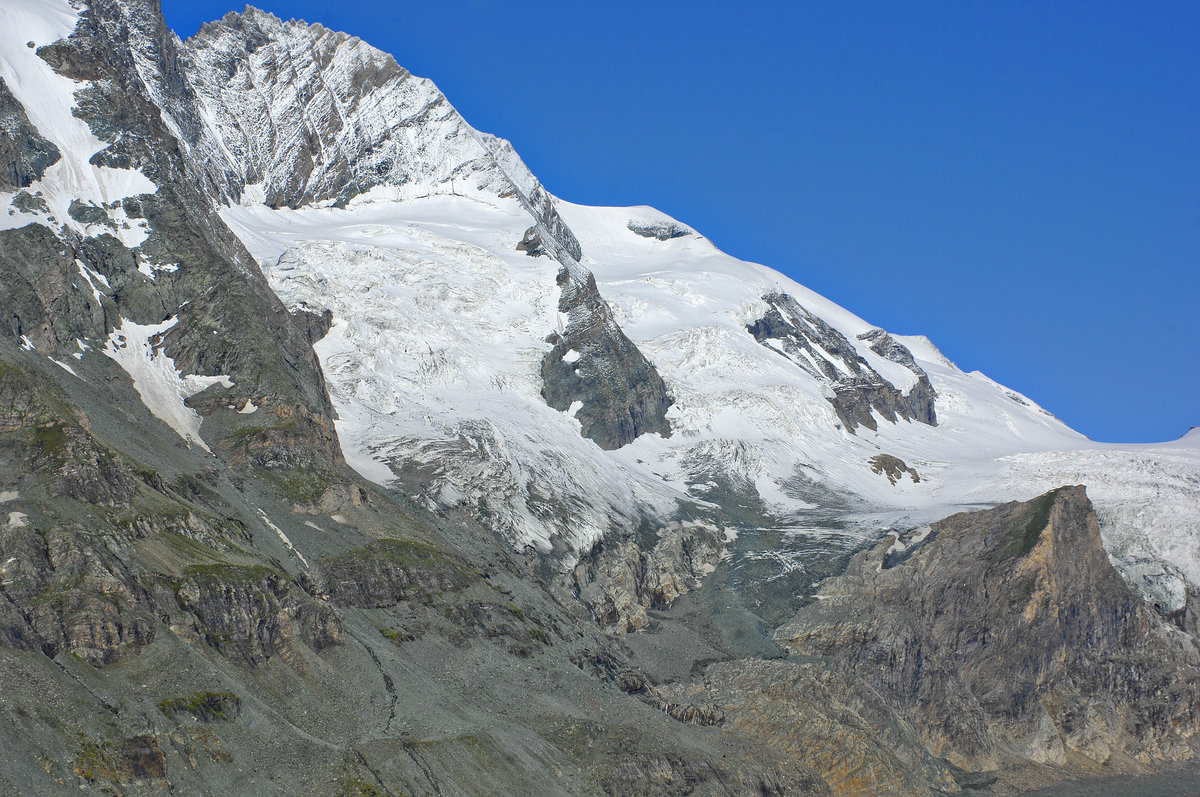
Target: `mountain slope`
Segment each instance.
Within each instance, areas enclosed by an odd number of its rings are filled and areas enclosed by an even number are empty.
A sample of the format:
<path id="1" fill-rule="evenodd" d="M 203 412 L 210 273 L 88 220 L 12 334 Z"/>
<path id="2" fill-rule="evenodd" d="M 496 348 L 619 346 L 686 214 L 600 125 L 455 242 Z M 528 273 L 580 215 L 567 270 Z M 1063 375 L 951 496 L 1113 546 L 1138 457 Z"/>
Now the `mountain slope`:
<path id="1" fill-rule="evenodd" d="M 179 41 L 150 0 L 9 0 L 0 12 L 0 404 L 0 735 L 10 751 L 0 779 L 10 793 L 446 793 L 699 794 L 952 793 L 993 782 L 1026 785 L 1091 771 L 1137 771 L 1194 754 L 1194 707 L 1171 694 L 1143 696 L 1120 709 L 1154 747 L 1106 760 L 1098 743 L 1049 764 L 1003 729 L 988 742 L 1017 752 L 992 758 L 949 750 L 927 730 L 944 705 L 919 710 L 887 688 L 911 675 L 898 658 L 848 664 L 863 646 L 791 653 L 822 638 L 823 595 L 873 563 L 872 541 L 891 528 L 890 550 L 928 539 L 899 579 L 950 538 L 949 526 L 986 530 L 1012 506 L 905 533 L 956 508 L 1027 496 L 1064 481 L 1090 483 L 1109 553 L 1153 604 L 1147 609 L 1106 570 L 1087 499 L 1073 491 L 1070 515 L 1086 568 L 1057 557 L 1036 594 L 1057 607 L 1101 584 L 1096 617 L 1121 609 L 1120 659 L 1104 656 L 1105 637 L 1054 676 L 1074 680 L 1093 665 L 1194 676 L 1197 442 L 1193 434 L 1171 446 L 1100 447 L 981 374 L 963 374 L 922 338 L 889 335 L 771 270 L 726 256 L 688 227 L 648 208 L 583 208 L 551 197 L 505 142 L 472 129 L 435 88 L 355 38 L 246 9 Z M 1070 731 L 1121 748 L 1110 714 L 1092 712 Z M 965 556 L 942 571 L 922 569 L 913 594 L 976 565 Z M 1019 648 L 1009 668 L 1020 679 L 1044 674 Z M 1039 540 L 1060 532 L 1059 514 L 1025 529 Z M 986 574 L 1006 596 L 1024 588 L 1001 571 Z M 943 648 L 913 619 L 911 640 Z"/>

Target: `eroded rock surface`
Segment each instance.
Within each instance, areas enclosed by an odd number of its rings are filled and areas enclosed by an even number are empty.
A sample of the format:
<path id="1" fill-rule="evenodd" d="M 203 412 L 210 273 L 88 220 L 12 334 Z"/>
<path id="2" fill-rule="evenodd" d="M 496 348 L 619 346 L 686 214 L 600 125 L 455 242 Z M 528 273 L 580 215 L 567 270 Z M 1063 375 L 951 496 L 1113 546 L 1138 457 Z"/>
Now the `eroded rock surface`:
<path id="1" fill-rule="evenodd" d="M 565 266 L 559 273 L 559 283 L 563 288 L 558 310 L 569 318 L 563 334 L 552 336 L 553 348 L 543 358 L 541 369 L 543 381 L 542 395 L 550 406 L 561 411 L 571 411 L 575 403 L 574 416 L 580 421 L 582 434 L 606 449 L 618 448 L 647 433 L 670 436 L 670 425 L 665 414 L 672 403 L 662 379 L 652 365 L 618 326 L 597 288 L 594 276 L 589 273 L 583 278 Z"/>
<path id="2" fill-rule="evenodd" d="M 798 653 L 834 658 L 872 687 L 915 728 L 927 750 L 967 770 L 993 770 L 1023 762 L 1062 766 L 1106 764 L 1114 768 L 1194 757 L 1200 723 L 1200 657 L 1195 640 L 1148 609 L 1113 569 L 1102 546 L 1095 514 L 1082 487 L 1063 487 L 1027 503 L 1010 503 L 986 512 L 955 515 L 920 531 L 918 539 L 889 540 L 854 557 L 846 574 L 822 584 L 820 598 L 777 631 L 776 640 Z"/>

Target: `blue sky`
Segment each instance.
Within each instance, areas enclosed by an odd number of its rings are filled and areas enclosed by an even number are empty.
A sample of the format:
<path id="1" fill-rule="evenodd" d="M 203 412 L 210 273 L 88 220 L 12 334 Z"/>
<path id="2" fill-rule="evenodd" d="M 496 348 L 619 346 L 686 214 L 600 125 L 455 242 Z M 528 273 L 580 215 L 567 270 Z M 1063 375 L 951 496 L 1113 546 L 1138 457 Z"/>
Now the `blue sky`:
<path id="1" fill-rule="evenodd" d="M 543 3 L 446 0 L 437 3 L 261 1 L 260 8 L 360 35 L 418 75 L 432 78 L 472 125 L 509 139 L 547 187 L 562 198 L 591 205 L 651 204 L 693 226 L 730 254 L 768 264 L 894 333 L 927 335 L 964 370 L 978 370 L 1028 395 L 1094 440 L 1136 442 L 1174 439 L 1200 421 L 1200 3 L 1079 2 Z M 162 0 L 169 23 L 184 37 L 236 6 L 211 0 Z"/>

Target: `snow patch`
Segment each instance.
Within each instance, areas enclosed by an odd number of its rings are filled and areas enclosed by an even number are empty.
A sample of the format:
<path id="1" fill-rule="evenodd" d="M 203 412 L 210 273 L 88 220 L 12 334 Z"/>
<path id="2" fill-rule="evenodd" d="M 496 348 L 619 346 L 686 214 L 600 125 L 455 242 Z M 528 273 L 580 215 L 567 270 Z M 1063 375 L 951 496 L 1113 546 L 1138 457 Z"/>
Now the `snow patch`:
<path id="1" fill-rule="evenodd" d="M 111 291 L 111 287 L 105 277 L 89 267 L 81 260 L 77 259 L 76 264 L 80 274 L 84 277 L 90 287 L 95 300 L 98 306 L 102 306 L 101 299 L 102 295 L 96 284 L 98 282 L 102 284 Z"/>
<path id="2" fill-rule="evenodd" d="M 135 249 L 143 244 L 150 234 L 150 227 L 145 218 L 130 218 L 122 205 L 116 207 L 108 209 L 107 214 L 113 222 L 115 229 L 114 234 L 127 249 Z"/>
<path id="3" fill-rule="evenodd" d="M 12 528 L 19 528 L 28 526 L 26 514 L 21 512 L 9 512 L 7 525 Z"/>
<path id="4" fill-rule="evenodd" d="M 77 378 L 81 378 L 74 370 L 69 364 L 53 358 L 49 358 L 51 361 L 68 372 L 69 373 Z"/>
<path id="5" fill-rule="evenodd" d="M 129 375 L 144 404 L 149 411 L 176 431 L 182 438 L 212 453 L 198 433 L 202 420 L 197 412 L 185 404 L 185 399 L 219 383 L 228 389 L 234 385 L 227 375 L 212 376 L 182 375 L 176 367 L 174 361 L 159 350 L 162 335 L 175 326 L 178 320 L 176 316 L 158 325 L 141 325 L 122 318 L 121 325 L 110 334 L 103 353 L 118 363 Z"/>
<path id="6" fill-rule="evenodd" d="M 152 263 L 142 254 L 138 252 L 138 271 L 153 281 L 156 277 L 158 273 L 172 273 L 178 270 L 178 264 L 158 264 Z"/>
<path id="7" fill-rule="evenodd" d="M 19 491 L 0 491 L 0 504 L 6 503 L 19 499 Z"/>
<path id="8" fill-rule="evenodd" d="M 302 562 L 306 569 L 310 566 L 304 556 L 297 550 L 287 536 L 277 525 L 272 522 L 260 507 L 256 510 L 264 524 L 274 531 L 287 548 Z"/>
<path id="9" fill-rule="evenodd" d="M 569 364 L 577 362 L 581 358 L 581 354 L 578 350 L 570 349 L 562 356 L 562 361 Z"/>
<path id="10" fill-rule="evenodd" d="M 240 414 L 251 414 L 255 412 L 259 409 L 256 405 L 254 405 L 251 399 L 247 399 L 244 406 L 237 412 Z"/>

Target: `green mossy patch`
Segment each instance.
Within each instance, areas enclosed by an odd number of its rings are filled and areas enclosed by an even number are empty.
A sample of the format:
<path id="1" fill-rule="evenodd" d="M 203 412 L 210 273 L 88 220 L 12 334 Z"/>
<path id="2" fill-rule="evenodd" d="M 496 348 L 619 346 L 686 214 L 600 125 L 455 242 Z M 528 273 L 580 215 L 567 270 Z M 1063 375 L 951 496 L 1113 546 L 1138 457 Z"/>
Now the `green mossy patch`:
<path id="1" fill-rule="evenodd" d="M 1050 513 L 1060 490 L 1055 489 L 1034 500 L 1031 504 L 1013 523 L 1008 530 L 1007 536 L 1010 541 L 1006 547 L 999 552 L 999 558 L 1004 559 L 1025 556 L 1036 546 L 1042 531 L 1048 526 Z"/>
<path id="2" fill-rule="evenodd" d="M 313 505 L 319 503 L 327 490 L 339 480 L 334 472 L 321 469 L 265 469 L 261 472 L 282 489 L 289 500 L 301 505 Z"/>
<path id="3" fill-rule="evenodd" d="M 184 569 L 183 575 L 185 579 L 199 583 L 237 584 L 260 583 L 274 577 L 284 577 L 282 573 L 274 569 L 259 565 L 239 565 L 222 562 L 190 565 Z"/>
<path id="4" fill-rule="evenodd" d="M 359 778 L 345 778 L 340 781 L 337 797 L 381 797 L 384 793 L 375 786 Z"/>
<path id="5" fill-rule="evenodd" d="M 34 429 L 33 436 L 33 444 L 42 456 L 61 458 L 67 446 L 66 434 L 62 425 L 57 424 L 49 426 L 41 426 Z"/>
<path id="6" fill-rule="evenodd" d="M 175 717 L 185 714 L 193 717 L 200 722 L 229 721 L 234 720 L 240 710 L 241 700 L 234 692 L 197 691 L 189 695 L 166 699 L 157 704 L 159 709 L 166 717 Z"/>

